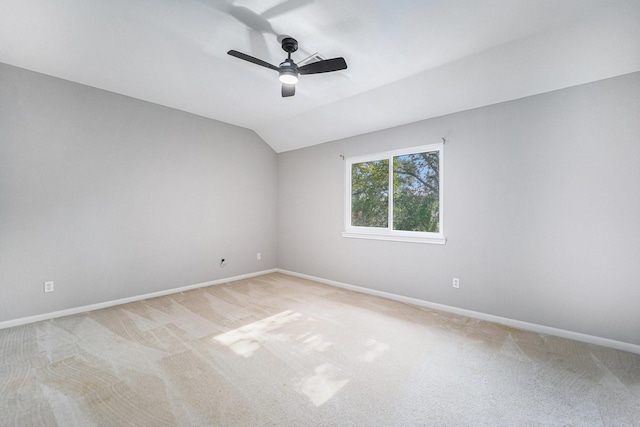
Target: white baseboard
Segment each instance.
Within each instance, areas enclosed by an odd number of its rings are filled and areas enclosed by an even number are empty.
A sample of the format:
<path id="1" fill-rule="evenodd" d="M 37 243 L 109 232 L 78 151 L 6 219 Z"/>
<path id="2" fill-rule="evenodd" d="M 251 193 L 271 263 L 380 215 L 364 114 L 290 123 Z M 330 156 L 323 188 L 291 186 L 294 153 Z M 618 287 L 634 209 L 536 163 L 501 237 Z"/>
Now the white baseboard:
<path id="1" fill-rule="evenodd" d="M 309 275 L 303 274 L 281 269 L 276 270 L 281 273 L 314 281 L 333 286 L 371 295 L 378 296 L 401 302 L 433 309 L 500 324 L 518 329 L 569 339 L 616 349 L 633 353 L 640 354 L 640 345 L 633 344 L 609 339 L 585 334 L 512 319 L 484 313 L 436 303 L 386 292 L 365 288 Z"/>
<path id="2" fill-rule="evenodd" d="M 271 273 L 277 272 L 277 268 L 258 272 L 235 276 L 197 284 L 161 291 L 105 302 L 63 310 L 32 316 L 6 321 L 0 322 L 0 329 L 8 328 L 50 319 L 101 309 L 123 304 L 177 293 L 199 288 L 226 283 Z"/>
<path id="3" fill-rule="evenodd" d="M 282 269 L 270 269 L 182 287 L 110 301 L 27 317 L 0 322 L 0 329 L 8 328 L 50 319 L 96 310 L 138 301 L 177 293 L 199 288 L 221 284 L 276 272 L 290 275 L 345 289 L 389 299 L 413 305 L 425 307 L 500 324 L 518 329 L 560 337 L 630 352 L 640 354 L 640 345 L 633 344 L 590 335 L 517 320 L 455 307 L 371 289 L 295 272 Z"/>

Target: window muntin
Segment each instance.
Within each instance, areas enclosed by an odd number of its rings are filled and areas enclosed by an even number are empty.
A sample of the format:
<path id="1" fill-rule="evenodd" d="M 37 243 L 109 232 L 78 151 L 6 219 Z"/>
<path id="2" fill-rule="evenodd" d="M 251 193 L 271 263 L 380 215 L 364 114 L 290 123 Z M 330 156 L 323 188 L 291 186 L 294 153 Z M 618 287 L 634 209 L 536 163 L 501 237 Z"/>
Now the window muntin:
<path id="1" fill-rule="evenodd" d="M 351 237 L 431 243 L 445 243 L 442 224 L 442 189 L 443 161 L 442 144 L 435 144 L 347 159 L 346 174 L 345 226 L 344 237 Z"/>

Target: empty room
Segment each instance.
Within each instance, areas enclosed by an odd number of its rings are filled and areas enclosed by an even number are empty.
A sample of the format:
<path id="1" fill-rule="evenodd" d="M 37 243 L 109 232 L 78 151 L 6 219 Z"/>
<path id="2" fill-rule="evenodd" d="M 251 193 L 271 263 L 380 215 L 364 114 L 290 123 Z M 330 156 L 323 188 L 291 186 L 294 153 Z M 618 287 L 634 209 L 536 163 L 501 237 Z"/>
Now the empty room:
<path id="1" fill-rule="evenodd" d="M 0 426 L 640 426 L 640 0 L 3 0 L 0 4 Z"/>

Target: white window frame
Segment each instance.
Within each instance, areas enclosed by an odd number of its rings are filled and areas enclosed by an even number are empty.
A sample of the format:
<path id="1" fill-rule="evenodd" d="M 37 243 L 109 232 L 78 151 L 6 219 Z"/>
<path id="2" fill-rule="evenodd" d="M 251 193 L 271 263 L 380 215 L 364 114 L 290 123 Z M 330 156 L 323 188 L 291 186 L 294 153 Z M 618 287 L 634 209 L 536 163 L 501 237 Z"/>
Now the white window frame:
<path id="1" fill-rule="evenodd" d="M 345 160 L 345 209 L 343 237 L 408 242 L 436 244 L 446 244 L 446 239 L 444 235 L 444 213 L 443 194 L 444 160 L 444 143 L 438 143 L 403 149 L 347 158 Z M 397 156 L 434 151 L 439 151 L 439 233 L 396 230 L 393 229 L 393 158 Z M 356 226 L 351 225 L 352 164 L 367 162 L 378 160 L 389 160 L 389 210 L 388 214 L 389 222 L 386 228 Z"/>

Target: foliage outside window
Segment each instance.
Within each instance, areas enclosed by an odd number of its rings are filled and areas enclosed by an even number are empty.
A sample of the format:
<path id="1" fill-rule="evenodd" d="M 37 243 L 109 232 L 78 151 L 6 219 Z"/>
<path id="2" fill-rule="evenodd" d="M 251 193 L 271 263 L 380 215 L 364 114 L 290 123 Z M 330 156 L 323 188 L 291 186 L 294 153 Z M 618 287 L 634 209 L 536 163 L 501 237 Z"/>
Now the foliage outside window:
<path id="1" fill-rule="evenodd" d="M 442 144 L 430 145 L 360 157 L 346 159 L 346 212 L 344 237 L 353 237 L 433 243 L 445 243 L 442 228 L 442 167 L 443 163 Z"/>

